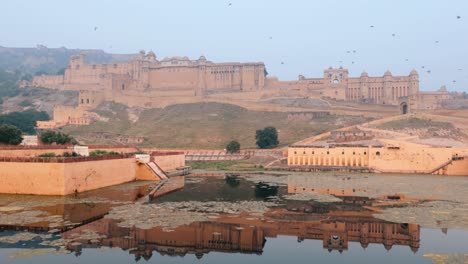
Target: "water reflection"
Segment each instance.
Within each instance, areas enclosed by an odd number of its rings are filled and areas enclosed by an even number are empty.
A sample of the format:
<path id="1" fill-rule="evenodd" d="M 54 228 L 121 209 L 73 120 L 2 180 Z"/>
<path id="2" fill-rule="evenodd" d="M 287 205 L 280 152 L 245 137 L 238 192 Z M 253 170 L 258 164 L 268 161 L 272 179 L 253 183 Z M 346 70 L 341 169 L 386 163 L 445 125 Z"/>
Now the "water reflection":
<path id="1" fill-rule="evenodd" d="M 278 186 L 276 185 L 266 183 L 262 182 L 260 182 L 255 185 L 255 197 L 260 198 L 269 198 L 267 197 L 277 196 L 278 192 Z"/>
<path id="2" fill-rule="evenodd" d="M 118 247 L 128 251 L 137 259 L 141 257 L 149 259 L 155 250 L 161 255 L 182 256 L 189 254 L 194 254 L 199 258 L 211 251 L 220 252 L 233 252 L 247 254 L 261 254 L 268 238 L 275 238 L 279 236 L 296 236 L 299 243 L 305 240 L 322 240 L 324 250 L 342 252 L 348 249 L 349 242 L 359 242 L 363 248 L 367 248 L 370 244 L 383 244 L 388 251 L 395 245 L 406 246 L 414 252 L 418 251 L 420 240 L 420 226 L 413 224 L 400 224 L 384 222 L 376 219 L 362 217 L 325 219 L 318 221 L 273 221 L 269 219 L 246 220 L 242 217 L 225 217 L 218 221 L 196 222 L 186 226 L 181 226 L 170 232 L 165 232 L 159 227 L 148 229 L 128 228 L 120 227 L 116 221 L 109 219 L 102 219 L 63 233 L 64 238 L 78 237 L 81 232 L 89 230 L 107 236 L 99 241 L 80 240 L 80 246 L 70 243 L 67 247 L 72 250 L 79 252 L 83 248 L 93 248 L 105 246 L 112 247 Z"/>
<path id="3" fill-rule="evenodd" d="M 45 233 L 38 239 L 10 244 L 0 244 L 1 247 L 28 248 L 60 247 L 55 245 L 54 241 L 63 240 L 66 247 L 78 256 L 86 249 L 95 249 L 105 247 L 121 248 L 133 256 L 135 260 L 154 258 L 155 251 L 162 256 L 180 256 L 193 255 L 199 259 L 211 252 L 264 255 L 266 246 L 283 237 L 294 237 L 298 243 L 305 241 L 319 241 L 324 252 L 335 252 L 356 251 L 349 244 L 358 242 L 361 248 L 376 248 L 369 245 L 379 245 L 387 250 L 392 250 L 396 245 L 416 253 L 420 247 L 421 234 L 420 225 L 409 223 L 396 223 L 377 219 L 372 216 L 375 199 L 351 194 L 352 190 L 332 189 L 324 190 L 341 198 L 340 202 L 321 202 L 314 200 L 295 200 L 283 199 L 284 195 L 309 192 L 315 186 L 308 186 L 304 191 L 304 186 L 296 184 L 283 185 L 275 183 L 245 181 L 243 177 L 234 176 L 219 178 L 210 178 L 186 183 L 183 189 L 155 199 L 151 203 L 203 201 L 224 201 L 235 202 L 248 200 L 269 201 L 275 196 L 278 207 L 272 207 L 262 214 L 235 213 L 225 214 L 210 214 L 209 221 L 195 222 L 168 230 L 158 226 L 141 228 L 121 226 L 119 221 L 105 217 L 111 208 L 126 203 L 133 203 L 153 189 L 150 185 L 135 186 L 128 188 L 103 190 L 100 194 L 98 201 L 104 197 L 113 202 L 88 202 L 88 199 L 95 199 L 96 194 L 89 193 L 79 198 L 85 202 L 38 206 L 30 209 L 46 212 L 50 215 L 59 215 L 65 220 L 59 228 L 59 236 L 49 236 Z M 50 230 L 50 222 L 36 222 L 31 224 L 11 225 L 2 229 L 39 231 Z M 0 232 L 0 237 L 16 233 L 9 231 Z"/>

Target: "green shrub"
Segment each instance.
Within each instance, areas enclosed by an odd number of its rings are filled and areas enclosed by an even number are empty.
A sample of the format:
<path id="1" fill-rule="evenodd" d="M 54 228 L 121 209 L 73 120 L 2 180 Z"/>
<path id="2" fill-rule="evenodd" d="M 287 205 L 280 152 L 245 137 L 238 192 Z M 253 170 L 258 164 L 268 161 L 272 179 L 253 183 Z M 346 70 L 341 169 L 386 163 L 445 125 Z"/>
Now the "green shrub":
<path id="1" fill-rule="evenodd" d="M 277 146 L 279 144 L 277 131 L 276 128 L 272 127 L 267 127 L 259 131 L 258 129 L 256 132 L 256 143 L 258 147 L 262 149 L 269 148 L 273 148 Z"/>
<path id="2" fill-rule="evenodd" d="M 76 152 L 68 153 L 70 152 L 65 152 L 63 155 L 63 157 L 78 157 L 79 156 Z"/>
<path id="3" fill-rule="evenodd" d="M 226 149 L 228 152 L 232 153 L 239 152 L 240 150 L 240 143 L 237 141 L 233 141 L 235 140 L 231 141 L 227 144 Z"/>
<path id="4" fill-rule="evenodd" d="M 0 143 L 12 145 L 19 145 L 22 141 L 23 140 L 22 136 L 22 132 L 17 127 L 10 125 L 0 125 Z"/>
<path id="5" fill-rule="evenodd" d="M 49 158 L 52 157 L 56 157 L 58 156 L 54 153 L 44 153 L 37 156 L 40 157 Z"/>
<path id="6" fill-rule="evenodd" d="M 61 145 L 69 143 L 76 144 L 77 142 L 70 136 L 64 133 L 47 130 L 49 131 L 45 131 L 40 135 L 41 141 L 45 144 L 50 144 L 54 143 L 58 145 Z"/>
<path id="7" fill-rule="evenodd" d="M 89 153 L 89 155 L 93 157 L 95 156 L 112 155 L 119 155 L 122 154 L 114 151 L 107 152 L 109 151 L 101 150 L 96 150 Z"/>

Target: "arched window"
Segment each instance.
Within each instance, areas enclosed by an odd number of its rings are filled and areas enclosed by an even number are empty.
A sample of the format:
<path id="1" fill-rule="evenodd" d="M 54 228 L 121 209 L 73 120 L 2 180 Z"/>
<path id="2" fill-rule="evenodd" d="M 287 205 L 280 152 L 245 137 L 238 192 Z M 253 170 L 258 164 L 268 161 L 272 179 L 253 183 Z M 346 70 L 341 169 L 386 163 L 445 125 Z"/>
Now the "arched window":
<path id="1" fill-rule="evenodd" d="M 123 85 L 121 87 L 123 91 L 125 88 L 125 84 L 121 84 Z"/>

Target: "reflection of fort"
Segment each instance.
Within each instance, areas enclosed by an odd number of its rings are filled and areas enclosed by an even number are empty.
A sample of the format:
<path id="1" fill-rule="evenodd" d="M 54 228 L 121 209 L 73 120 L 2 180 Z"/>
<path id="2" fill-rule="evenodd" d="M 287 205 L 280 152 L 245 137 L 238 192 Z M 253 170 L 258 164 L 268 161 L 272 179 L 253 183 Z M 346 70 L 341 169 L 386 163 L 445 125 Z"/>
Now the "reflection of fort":
<path id="1" fill-rule="evenodd" d="M 420 226 L 415 224 L 399 224 L 387 222 L 369 217 L 354 217 L 350 218 L 336 217 L 327 217 L 327 220 L 315 221 L 252 220 L 248 221 L 241 217 L 235 218 L 231 217 L 214 222 L 196 222 L 186 226 L 181 226 L 170 232 L 165 232 L 159 227 L 147 230 L 135 228 L 127 228 L 119 227 L 116 222 L 110 219 L 103 219 L 64 233 L 65 238 L 70 237 L 84 230 L 92 230 L 108 237 L 95 244 L 82 240 L 83 247 L 93 247 L 106 246 L 119 247 L 125 250 L 132 249 L 130 253 L 135 255 L 138 260 L 141 256 L 146 259 L 151 257 L 154 250 L 163 255 L 183 256 L 188 253 L 194 254 L 199 258 L 210 251 L 223 252 L 239 252 L 247 254 L 261 254 L 267 237 L 276 237 L 280 235 L 291 236 L 296 236 L 300 242 L 306 239 L 322 240 L 324 248 L 330 251 L 335 250 L 341 252 L 348 249 L 349 242 L 359 242 L 364 249 L 370 244 L 383 244 L 388 251 L 394 245 L 409 246 L 414 253 L 418 250 L 420 237 Z M 71 249 L 80 250 L 72 247 Z"/>

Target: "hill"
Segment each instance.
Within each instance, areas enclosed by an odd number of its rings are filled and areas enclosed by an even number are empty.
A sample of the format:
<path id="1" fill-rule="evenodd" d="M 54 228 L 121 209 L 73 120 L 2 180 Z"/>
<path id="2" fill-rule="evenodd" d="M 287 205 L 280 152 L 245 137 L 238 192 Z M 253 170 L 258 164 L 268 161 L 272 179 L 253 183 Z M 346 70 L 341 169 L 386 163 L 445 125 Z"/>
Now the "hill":
<path id="1" fill-rule="evenodd" d="M 146 139 L 142 146 L 146 146 L 166 148 L 185 148 L 222 149 L 231 140 L 238 140 L 243 148 L 255 148 L 255 130 L 269 126 L 277 127 L 279 134 L 280 145 L 284 146 L 310 136 L 341 127 L 364 122 L 369 119 L 358 116 L 341 116 L 333 115 L 308 121 L 288 121 L 288 112 L 278 112 L 252 111 L 235 105 L 219 103 L 200 103 L 173 105 L 162 109 L 131 109 L 121 104 L 105 103 L 94 111 L 104 117 L 109 118 L 108 122 L 101 121 L 89 126 L 65 126 L 64 131 L 87 143 L 113 143 L 117 136 L 140 136 Z M 129 121 L 131 116 L 134 121 Z"/>
<path id="2" fill-rule="evenodd" d="M 19 88 L 17 84 L 18 81 L 21 77 L 21 73 L 2 70 L 0 68 L 0 114 L 12 112 L 19 112 L 28 110 L 45 111 L 51 116 L 54 105 L 68 105 L 72 106 L 77 104 L 78 92 L 76 91 L 58 91 L 42 88 L 34 88 L 30 87 L 26 88 Z"/>
<path id="3" fill-rule="evenodd" d="M 125 61 L 134 56 L 134 54 L 124 54 L 120 55 L 107 53 L 102 50 L 88 49 L 68 49 L 64 47 L 58 48 L 48 48 L 42 45 L 39 45 L 35 48 L 12 48 L 0 46 L 0 69 L 12 71 L 18 71 L 24 74 L 31 74 L 33 75 L 39 72 L 46 74 L 55 74 L 59 71 L 67 66 L 71 56 L 83 53 L 87 54 L 87 59 L 89 63 L 99 63 Z"/>

